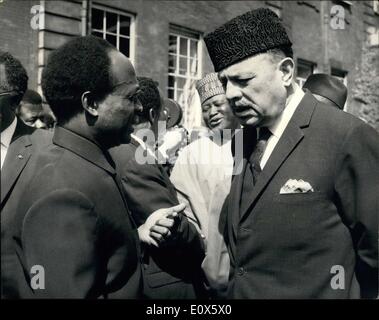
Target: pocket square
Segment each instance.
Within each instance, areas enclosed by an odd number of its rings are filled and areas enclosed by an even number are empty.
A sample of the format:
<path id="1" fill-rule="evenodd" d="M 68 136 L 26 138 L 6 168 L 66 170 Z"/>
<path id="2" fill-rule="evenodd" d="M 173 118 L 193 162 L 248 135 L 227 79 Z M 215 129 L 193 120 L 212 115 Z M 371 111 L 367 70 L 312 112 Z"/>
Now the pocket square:
<path id="1" fill-rule="evenodd" d="M 280 190 L 280 194 L 300 193 L 303 193 L 314 192 L 314 190 L 310 183 L 305 181 L 301 179 L 299 180 L 293 179 L 289 179 L 285 184 Z"/>

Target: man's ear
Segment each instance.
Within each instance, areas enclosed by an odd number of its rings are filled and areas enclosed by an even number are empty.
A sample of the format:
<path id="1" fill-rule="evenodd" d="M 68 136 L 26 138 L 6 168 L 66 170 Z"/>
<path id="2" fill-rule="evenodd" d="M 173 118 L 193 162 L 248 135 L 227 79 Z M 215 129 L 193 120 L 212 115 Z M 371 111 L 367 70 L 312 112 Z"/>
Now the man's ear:
<path id="1" fill-rule="evenodd" d="M 155 118 L 156 114 L 154 109 L 152 107 L 150 110 L 149 108 L 149 112 L 148 116 L 149 114 L 149 119 L 148 119 L 151 124 L 153 124 L 155 122 Z"/>
<path id="2" fill-rule="evenodd" d="M 98 115 L 98 105 L 96 101 L 92 98 L 92 95 L 90 91 L 87 91 L 82 94 L 81 100 L 83 108 L 91 115 L 95 117 L 99 116 Z"/>
<path id="3" fill-rule="evenodd" d="M 294 75 L 294 69 L 295 65 L 293 59 L 289 57 L 284 58 L 286 59 L 281 60 L 281 61 L 279 64 L 279 69 L 282 73 L 282 79 L 284 83 L 285 86 L 289 86 L 291 83 L 293 79 Z"/>

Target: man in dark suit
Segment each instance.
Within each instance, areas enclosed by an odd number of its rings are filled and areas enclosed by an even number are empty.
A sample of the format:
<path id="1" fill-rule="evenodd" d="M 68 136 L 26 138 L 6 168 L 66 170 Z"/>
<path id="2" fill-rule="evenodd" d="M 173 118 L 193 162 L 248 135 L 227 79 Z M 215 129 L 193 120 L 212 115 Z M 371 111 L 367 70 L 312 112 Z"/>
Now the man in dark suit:
<path id="1" fill-rule="evenodd" d="M 27 172 L 31 173 L 33 170 L 25 170 L 31 163 L 30 159 L 36 155 L 44 144 L 48 144 L 51 140 L 51 134 L 47 132 L 26 126 L 20 119 L 15 116 L 15 109 L 20 102 L 26 90 L 28 78 L 26 71 L 18 60 L 10 54 L 6 52 L 0 52 L 0 107 L 1 129 L 1 202 L 0 206 L 1 212 L 1 286 L 2 298 L 8 298 L 17 297 L 15 289 L 17 286 L 13 281 L 9 273 L 14 272 L 12 264 L 16 258 L 12 251 L 11 231 L 8 227 L 8 220 L 12 218 L 14 211 L 22 196 L 18 191 L 17 184 L 23 185 L 30 178 L 30 174 L 24 174 Z"/>
<path id="2" fill-rule="evenodd" d="M 30 182 L 22 188 L 23 196 L 8 226 L 11 230 L 18 263 L 15 270 L 21 270 L 16 275 L 19 286 L 18 297 L 67 298 L 139 298 L 141 291 L 140 245 L 137 230 L 121 189 L 114 164 L 107 150 L 129 136 L 135 111 L 141 106 L 136 98 L 138 86 L 133 66 L 127 58 L 104 40 L 91 36 L 74 38 L 56 50 L 50 55 L 42 76 L 42 86 L 44 94 L 58 121 L 51 144 L 42 150 L 39 155 L 30 160 L 37 163 Z M 175 223 L 167 215 L 176 216 L 174 207 L 153 214 L 143 233 L 145 241 L 149 242 L 149 228 L 161 224 L 169 227 Z M 162 226 L 163 232 L 168 231 Z"/>
<path id="3" fill-rule="evenodd" d="M 235 18 L 206 36 L 205 40 L 210 56 L 234 111 L 244 128 L 244 156 L 242 173 L 234 177 L 229 197 L 224 206 L 222 224 L 231 260 L 230 282 L 228 290 L 230 298 L 348 298 L 375 297 L 378 293 L 378 208 L 377 193 L 379 185 L 379 138 L 377 132 L 358 119 L 335 108 L 331 108 L 319 102 L 309 93 L 304 94 L 294 81 L 295 64 L 292 58 L 291 42 L 277 15 L 270 10 L 261 8 Z"/>
<path id="4" fill-rule="evenodd" d="M 143 262 L 145 279 L 144 284 L 144 297 L 155 299 L 193 299 L 197 297 L 203 297 L 203 293 L 200 289 L 200 265 L 204 255 L 202 239 L 196 229 L 185 217 L 181 215 L 176 236 L 168 240 L 164 246 L 145 246 Z M 115 161 L 132 215 L 138 227 L 144 223 L 151 213 L 161 208 L 171 207 L 179 204 L 174 187 L 171 183 L 166 172 L 162 166 L 158 164 L 152 149 L 134 135 L 130 144 L 123 144 L 110 150 L 112 157 Z M 139 114 L 135 131 L 139 128 L 152 129 L 151 136 L 157 135 L 158 122 L 162 119 L 163 100 L 156 84 L 152 79 L 144 77 L 138 77 L 140 90 L 137 96 L 142 105 L 142 110 Z M 155 161 L 151 163 L 136 160 L 138 156 L 137 150 L 142 151 L 143 149 L 151 154 Z"/>

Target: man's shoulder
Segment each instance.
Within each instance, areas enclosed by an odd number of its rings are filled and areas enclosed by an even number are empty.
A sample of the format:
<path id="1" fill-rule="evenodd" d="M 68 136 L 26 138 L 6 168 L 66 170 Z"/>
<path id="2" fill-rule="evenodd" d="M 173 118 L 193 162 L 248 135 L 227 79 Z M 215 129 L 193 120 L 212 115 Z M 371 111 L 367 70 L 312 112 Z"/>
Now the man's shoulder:
<path id="1" fill-rule="evenodd" d="M 370 126 L 354 115 L 336 108 L 332 107 L 318 101 L 312 119 L 318 126 L 320 125 L 327 128 L 329 133 L 337 133 L 345 134 L 351 131 L 355 128 L 362 127 Z"/>
<path id="2" fill-rule="evenodd" d="M 37 129 L 36 129 L 31 133 L 30 138 L 32 142 L 32 143 L 39 147 L 46 146 L 52 143 L 53 133 L 53 132 L 49 130 Z"/>
<path id="3" fill-rule="evenodd" d="M 109 152 L 116 163 L 124 163 L 134 158 L 135 153 L 137 149 L 137 145 L 130 143 L 126 144 L 121 144 L 115 147 L 112 147 L 109 151 Z"/>

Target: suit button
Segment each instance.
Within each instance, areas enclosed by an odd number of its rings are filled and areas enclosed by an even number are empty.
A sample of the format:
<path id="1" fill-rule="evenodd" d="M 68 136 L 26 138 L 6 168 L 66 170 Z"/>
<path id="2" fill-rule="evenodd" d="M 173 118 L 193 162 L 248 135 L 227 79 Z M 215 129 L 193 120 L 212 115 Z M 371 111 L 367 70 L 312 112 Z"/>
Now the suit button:
<path id="1" fill-rule="evenodd" d="M 238 268 L 238 272 L 237 270 L 238 275 L 242 276 L 245 272 L 244 268 L 242 267 Z"/>

